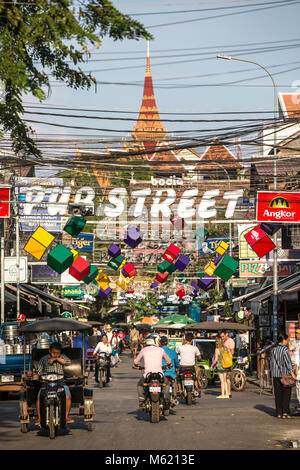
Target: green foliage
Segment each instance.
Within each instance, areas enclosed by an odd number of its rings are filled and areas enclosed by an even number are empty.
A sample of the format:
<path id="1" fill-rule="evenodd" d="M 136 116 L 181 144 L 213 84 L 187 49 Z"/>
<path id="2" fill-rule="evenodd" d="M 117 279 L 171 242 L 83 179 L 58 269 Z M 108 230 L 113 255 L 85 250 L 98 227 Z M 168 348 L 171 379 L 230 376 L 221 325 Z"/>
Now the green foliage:
<path id="1" fill-rule="evenodd" d="M 143 25 L 118 11 L 109 0 L 82 0 L 78 2 L 74 0 L 28 0 L 23 0 L 0 3 L 0 65 L 1 79 L 5 87 L 5 95 L 4 100 L 0 105 L 0 122 L 4 132 L 10 133 L 14 151 L 18 154 L 30 154 L 41 158 L 41 153 L 30 134 L 33 130 L 21 119 L 24 112 L 21 97 L 30 93 L 40 101 L 45 100 L 50 91 L 50 75 L 57 80 L 63 81 L 68 86 L 75 89 L 88 89 L 96 84 L 96 78 L 82 71 L 80 64 L 84 63 L 89 56 L 89 47 L 101 47 L 101 38 L 108 36 L 114 40 L 152 38 Z"/>
<path id="2" fill-rule="evenodd" d="M 133 313 L 133 322 L 135 323 L 141 321 L 144 316 L 150 316 L 159 314 L 159 302 L 155 293 L 149 292 L 144 299 L 138 299 L 134 298 L 128 299 L 128 305 L 124 306 L 124 310 L 129 314 Z"/>
<path id="3" fill-rule="evenodd" d="M 225 292 L 224 289 L 220 289 L 220 292 L 215 288 L 213 289 L 208 290 L 208 297 L 201 299 L 201 307 L 203 310 L 208 307 L 216 303 L 221 302 L 224 300 L 224 296 Z"/>

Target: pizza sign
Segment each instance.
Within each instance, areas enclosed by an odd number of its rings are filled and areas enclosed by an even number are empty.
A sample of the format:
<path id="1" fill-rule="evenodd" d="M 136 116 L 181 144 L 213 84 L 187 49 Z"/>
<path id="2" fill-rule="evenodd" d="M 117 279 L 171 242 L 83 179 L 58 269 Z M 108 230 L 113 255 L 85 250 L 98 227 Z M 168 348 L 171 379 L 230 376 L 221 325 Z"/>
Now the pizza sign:
<path id="1" fill-rule="evenodd" d="M 280 192 L 258 191 L 257 196 L 257 222 L 269 222 L 292 223 L 300 222 L 300 192 Z"/>
<path id="2" fill-rule="evenodd" d="M 0 218 L 9 218 L 10 216 L 10 206 L 9 202 L 10 198 L 10 188 L 8 187 L 0 187 Z"/>

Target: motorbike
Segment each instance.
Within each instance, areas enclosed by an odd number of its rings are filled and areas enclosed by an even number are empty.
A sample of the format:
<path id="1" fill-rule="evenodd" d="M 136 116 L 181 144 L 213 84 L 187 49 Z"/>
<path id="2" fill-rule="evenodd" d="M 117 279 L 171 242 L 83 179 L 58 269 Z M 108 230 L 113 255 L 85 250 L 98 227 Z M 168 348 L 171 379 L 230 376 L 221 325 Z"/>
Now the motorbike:
<path id="1" fill-rule="evenodd" d="M 195 388 L 195 383 L 196 377 L 194 367 L 188 368 L 190 367 L 186 367 L 185 370 L 181 371 L 180 375 L 182 391 L 184 397 L 188 406 L 192 405 L 192 400 L 193 398 L 197 398 L 199 397 L 199 393 Z"/>
<path id="2" fill-rule="evenodd" d="M 66 429 L 66 396 L 63 384 L 64 376 L 52 373 L 40 376 L 42 383 L 40 397 L 40 405 L 41 429 L 48 429 L 50 439 L 54 439 L 57 433 L 58 428 Z"/>
<path id="3" fill-rule="evenodd" d="M 165 377 L 166 377 L 169 383 L 170 399 L 170 407 L 173 408 L 179 404 L 179 401 L 177 397 L 178 389 L 177 383 L 177 379 L 175 379 L 170 376 L 166 373 L 165 372 Z M 165 410 L 165 416 L 169 414 L 169 410 Z M 163 370 L 167 370 L 167 367 L 163 367 Z"/>
<path id="4" fill-rule="evenodd" d="M 99 387 L 102 388 L 108 383 L 108 369 L 110 364 L 111 356 L 111 355 L 104 352 L 100 352 L 98 356 L 97 363 L 98 373 L 98 377 Z"/>

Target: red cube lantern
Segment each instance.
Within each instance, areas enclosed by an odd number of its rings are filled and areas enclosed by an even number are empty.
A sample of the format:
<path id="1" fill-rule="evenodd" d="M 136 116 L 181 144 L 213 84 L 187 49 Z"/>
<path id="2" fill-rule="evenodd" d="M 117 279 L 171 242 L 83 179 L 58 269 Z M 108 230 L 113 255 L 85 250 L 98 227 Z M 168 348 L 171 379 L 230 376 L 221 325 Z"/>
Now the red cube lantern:
<path id="1" fill-rule="evenodd" d="M 91 267 L 90 263 L 87 262 L 84 258 L 80 257 L 78 257 L 69 268 L 69 272 L 73 277 L 79 281 L 83 280 L 85 278 L 89 275 Z"/>
<path id="2" fill-rule="evenodd" d="M 123 273 L 125 277 L 129 277 L 130 278 L 136 275 L 136 271 L 137 272 L 135 268 L 132 263 L 128 263 L 126 264 L 125 264 L 122 270 L 122 274 Z"/>
<path id="3" fill-rule="evenodd" d="M 156 281 L 160 282 L 161 283 L 165 282 L 169 275 L 169 273 L 167 272 L 163 273 L 158 273 L 156 276 Z"/>
<path id="4" fill-rule="evenodd" d="M 181 299 L 186 295 L 185 290 L 181 288 L 182 289 L 178 289 L 176 293 L 177 296 Z"/>
<path id="5" fill-rule="evenodd" d="M 247 233 L 244 237 L 253 250 L 260 258 L 264 256 L 275 248 L 275 245 L 268 235 L 267 235 L 265 231 L 261 229 L 260 224 Z"/>
<path id="6" fill-rule="evenodd" d="M 163 255 L 162 257 L 166 260 L 171 263 L 173 262 L 181 250 L 180 248 L 173 244 L 171 244 L 167 249 Z"/>

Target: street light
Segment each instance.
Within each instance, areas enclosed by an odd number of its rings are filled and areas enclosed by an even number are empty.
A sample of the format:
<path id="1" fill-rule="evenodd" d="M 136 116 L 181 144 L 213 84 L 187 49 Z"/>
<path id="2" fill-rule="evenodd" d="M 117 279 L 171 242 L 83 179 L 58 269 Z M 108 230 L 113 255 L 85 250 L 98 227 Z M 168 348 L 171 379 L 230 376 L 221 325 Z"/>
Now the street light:
<path id="1" fill-rule="evenodd" d="M 253 64 L 263 69 L 268 75 L 272 81 L 274 92 L 274 137 L 273 144 L 274 166 L 274 183 L 273 181 L 274 190 L 277 190 L 277 163 L 276 159 L 277 155 L 276 143 L 276 121 L 278 113 L 277 100 L 277 88 L 276 83 L 271 73 L 262 65 L 254 61 L 242 58 L 227 56 L 218 54 L 217 58 L 221 59 L 230 60 L 234 60 Z M 277 341 L 278 323 L 278 265 L 277 242 L 277 233 L 275 233 L 274 237 L 275 249 L 274 247 L 273 278 L 273 339 L 275 343 Z"/>

